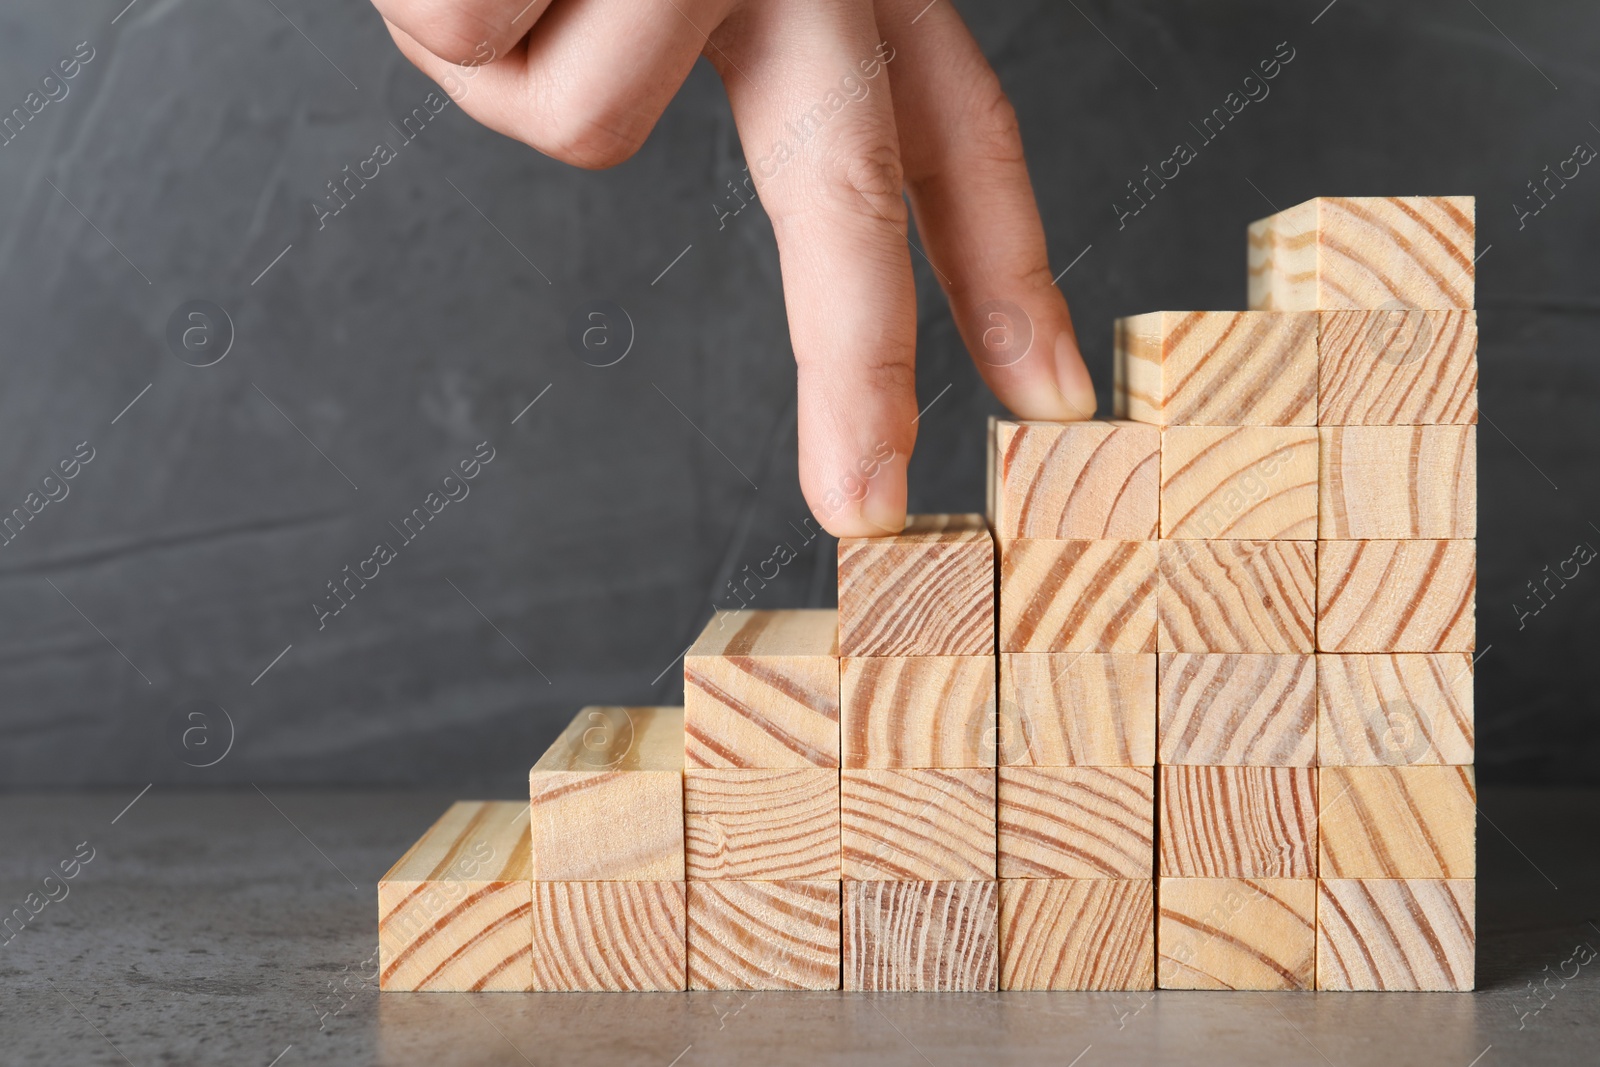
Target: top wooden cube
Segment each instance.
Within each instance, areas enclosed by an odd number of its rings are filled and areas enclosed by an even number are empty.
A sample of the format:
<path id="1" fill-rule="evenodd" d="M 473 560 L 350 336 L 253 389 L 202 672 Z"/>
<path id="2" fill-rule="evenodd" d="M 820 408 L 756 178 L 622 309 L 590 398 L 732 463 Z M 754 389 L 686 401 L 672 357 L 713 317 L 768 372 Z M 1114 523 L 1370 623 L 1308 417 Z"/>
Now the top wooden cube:
<path id="1" fill-rule="evenodd" d="M 839 653 L 843 656 L 879 656 L 994 655 L 995 556 L 993 540 L 982 515 L 913 515 L 899 535 L 870 538 L 841 538 L 838 547 L 838 583 Z"/>
<path id="2" fill-rule="evenodd" d="M 1248 231 L 1248 305 L 1251 309 L 1286 311 L 1406 308 L 1429 310 L 1473 308 L 1474 304 L 1475 198 L 1459 197 L 1320 197 L 1251 224 Z"/>
<path id="3" fill-rule="evenodd" d="M 838 767 L 840 755 L 840 670 L 837 649 L 838 613 L 831 609 L 717 612 L 684 657 L 686 766 L 697 768 L 757 768 Z"/>
<path id="4" fill-rule="evenodd" d="M 1315 313 L 1266 311 L 1209 311 L 1201 312 L 1152 312 L 1115 321 L 1113 407 L 1115 416 L 1161 426 L 1188 425 L 1314 425 L 1317 421 L 1318 357 L 1318 322 Z"/>
<path id="5" fill-rule="evenodd" d="M 1069 423 L 1021 422 L 990 418 L 989 515 L 996 537 L 1066 540 L 1146 540 L 1155 538 L 1159 506 L 1160 431 L 1154 427 L 1126 421 L 1093 421 Z"/>

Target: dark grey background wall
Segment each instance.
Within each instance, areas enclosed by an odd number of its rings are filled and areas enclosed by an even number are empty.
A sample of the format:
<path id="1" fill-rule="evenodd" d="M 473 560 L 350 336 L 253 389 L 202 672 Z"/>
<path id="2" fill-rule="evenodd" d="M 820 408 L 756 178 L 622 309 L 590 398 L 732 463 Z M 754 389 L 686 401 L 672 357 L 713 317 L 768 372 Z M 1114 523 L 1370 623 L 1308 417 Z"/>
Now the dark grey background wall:
<path id="1" fill-rule="evenodd" d="M 26 0 L 0 12 L 0 114 L 8 113 L 84 41 L 94 57 L 0 152 L 0 511 L 14 507 L 84 441 L 95 457 L 0 555 L 0 787 L 264 782 L 437 783 L 513 795 L 536 752 L 583 702 L 672 702 L 682 690 L 676 662 L 734 574 L 786 541 L 799 551 L 757 606 L 830 604 L 834 543 L 806 537 L 796 475 L 792 369 L 770 228 L 757 205 L 719 223 L 716 202 L 744 163 L 716 77 L 702 64 L 637 158 L 606 174 L 571 171 L 446 109 L 321 229 L 312 203 L 328 180 L 369 155 L 433 87 L 401 60 L 365 2 L 149 0 L 72 5 Z M 1111 318 L 1150 309 L 1242 307 L 1245 223 L 1316 194 L 1472 193 L 1478 197 L 1482 391 L 1479 760 L 1485 781 L 1600 782 L 1592 650 L 1600 577 L 1587 567 L 1535 615 L 1526 584 L 1600 537 L 1594 466 L 1600 428 L 1600 167 L 1588 166 L 1534 216 L 1526 185 L 1600 135 L 1600 12 L 1590 3 L 1427 2 L 1118 3 L 960 3 L 1018 107 L 1057 270 L 1077 261 L 1062 280 L 1107 408 Z M 998 408 L 980 386 L 921 262 L 920 395 L 930 402 L 911 476 L 915 510 L 974 510 L 982 504 L 982 420 Z M 1296 58 L 1144 211 L 1118 225 L 1114 204 L 1125 188 L 1285 40 Z M 312 604 L 397 523 L 485 440 L 495 459 L 355 600 L 320 628 Z M 202 369 L 175 359 L 165 337 L 174 309 L 198 298 L 226 309 L 234 338 L 225 359 Z M 573 314 L 602 298 L 626 308 L 636 337 L 623 362 L 586 366 L 564 339 Z"/>

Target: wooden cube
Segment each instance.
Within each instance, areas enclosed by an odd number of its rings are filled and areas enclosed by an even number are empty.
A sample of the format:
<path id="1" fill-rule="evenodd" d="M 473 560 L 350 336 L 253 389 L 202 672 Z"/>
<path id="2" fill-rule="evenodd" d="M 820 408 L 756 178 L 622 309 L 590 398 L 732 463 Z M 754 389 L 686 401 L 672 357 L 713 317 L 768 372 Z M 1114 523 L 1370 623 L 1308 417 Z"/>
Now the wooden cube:
<path id="1" fill-rule="evenodd" d="M 1155 312 L 1117 320 L 1114 327 L 1114 411 L 1117 416 L 1163 426 L 1314 426 L 1317 414 L 1317 317 L 1313 313 L 1252 311 L 1244 312 L 1209 311 L 1205 312 Z"/>
<path id="2" fill-rule="evenodd" d="M 1149 879 L 1153 876 L 1154 800 L 1154 772 L 1152 768 L 1028 767 L 1000 767 L 998 774 L 998 825 L 999 873 L 1001 878 Z"/>
<path id="3" fill-rule="evenodd" d="M 683 818 L 684 721 L 682 708 L 628 707 L 591 707 L 583 709 L 530 771 L 532 875 L 538 881 L 682 881 L 685 876 Z"/>
<path id="4" fill-rule="evenodd" d="M 1375 540 L 1367 541 L 1321 541 L 1317 547 L 1317 646 L 1323 652 L 1372 653 L 1473 651 L 1475 639 L 1476 544 L 1469 540 Z"/>
<path id="5" fill-rule="evenodd" d="M 1149 767 L 1155 763 L 1156 655 L 1072 652 L 1068 653 L 1002 653 L 999 658 L 1000 693 L 998 759 L 1006 766 L 1064 766 Z"/>
<path id="6" fill-rule="evenodd" d="M 1317 882 L 1313 879 L 1224 879 L 1162 878 L 1160 888 L 1158 983 L 1162 989 L 1307 990 L 1314 988 L 1315 972 Z"/>
<path id="7" fill-rule="evenodd" d="M 688 988 L 694 990 L 838 990 L 841 979 L 841 890 L 839 881 L 717 881 L 688 883 L 687 903 Z"/>
<path id="8" fill-rule="evenodd" d="M 1251 309 L 1289 311 L 1401 307 L 1433 310 L 1474 307 L 1475 198 L 1459 197 L 1320 197 L 1251 224 L 1248 235 L 1248 304 Z"/>
<path id="9" fill-rule="evenodd" d="M 901 534 L 869 538 L 841 538 L 838 548 L 839 651 L 843 656 L 993 655 L 994 546 L 983 515 L 913 515 Z"/>
<path id="10" fill-rule="evenodd" d="M 995 764 L 996 716 L 995 712 L 996 660 L 991 656 L 851 657 L 841 661 L 841 695 L 844 767 L 855 768 L 882 767 L 983 767 Z"/>
<path id="11" fill-rule="evenodd" d="M 1474 538 L 1476 531 L 1476 426 L 1330 426 L 1320 428 L 1319 513 L 1318 537 L 1331 540 Z"/>
<path id="12" fill-rule="evenodd" d="M 1155 652 L 1157 543 L 1150 541 L 1067 541 L 1022 539 L 1001 543 L 1000 602 L 1000 652 Z"/>
<path id="13" fill-rule="evenodd" d="M 846 881 L 843 885 L 843 989 L 855 991 L 917 991 L 924 992 L 995 991 L 998 973 L 998 882 L 993 880 L 933 881 Z"/>
<path id="14" fill-rule="evenodd" d="M 1304 654 L 1277 655 L 1212 653 L 1161 653 L 1158 702 L 1160 763 L 1221 766 L 1312 766 L 1316 761 L 1315 658 Z"/>
<path id="15" fill-rule="evenodd" d="M 386 991 L 521 991 L 531 987 L 529 807 L 521 802 L 459 801 L 452 805 L 379 881 L 379 987 Z"/>
<path id="16" fill-rule="evenodd" d="M 1160 651 L 1254 653 L 1312 653 L 1318 618 L 1315 613 L 1317 558 L 1311 543 L 1294 541 L 1160 541 L 1160 583 L 1157 591 Z"/>
<path id="17" fill-rule="evenodd" d="M 1455 879 L 1475 877 L 1476 795 L 1474 769 L 1456 766 L 1409 766 L 1405 767 L 1323 767 L 1320 773 L 1321 814 L 1318 874 L 1326 878 Z"/>
<path id="18" fill-rule="evenodd" d="M 1317 430 L 1312 427 L 1223 427 L 1175 426 L 1162 433 L 1161 530 L 1162 538 L 1289 540 L 1314 540 L 1317 523 Z"/>
<path id="19" fill-rule="evenodd" d="M 1320 312 L 1318 356 L 1318 422 L 1323 425 L 1388 425 L 1467 424 L 1477 423 L 1477 323 L 1475 311 L 1423 311 L 1392 308 L 1381 310 Z"/>
<path id="20" fill-rule="evenodd" d="M 1471 880 L 1382 880 L 1328 879 L 1320 880 L 1317 913 L 1317 987 L 1323 990 L 1470 991 L 1474 988 L 1475 952 L 1475 883 Z"/>
<path id="21" fill-rule="evenodd" d="M 1148 990 L 1154 988 L 1154 883 L 1148 879 L 1021 879 L 1000 881 L 1001 990 Z"/>
<path id="22" fill-rule="evenodd" d="M 839 773 L 833 769 L 812 767 L 770 770 L 733 768 L 686 769 L 683 800 L 686 846 L 686 873 L 689 880 L 733 880 L 754 881 L 837 880 L 839 876 Z"/>
<path id="23" fill-rule="evenodd" d="M 1159 815 L 1159 860 L 1161 877 L 1238 878 L 1310 878 L 1316 874 L 1318 823 L 1316 770 L 1308 768 L 1162 766 L 1160 770 Z"/>
<path id="24" fill-rule="evenodd" d="M 997 538 L 1146 540 L 1155 538 L 1158 513 L 1160 431 L 1134 422 L 1089 421 L 1069 423 L 1019 422 L 990 418 L 992 460 L 989 468 L 990 520 Z"/>
<path id="25" fill-rule="evenodd" d="M 993 769 L 847 769 L 841 772 L 841 866 L 845 880 L 958 880 L 991 879 L 996 876 L 996 783 Z"/>
<path id="26" fill-rule="evenodd" d="M 1474 761 L 1473 661 L 1470 653 L 1435 653 L 1427 654 L 1319 654 L 1317 660 L 1318 746 L 1320 763 L 1325 766 L 1366 766 L 1428 764 L 1467 765 Z"/>
<path id="27" fill-rule="evenodd" d="M 532 935 L 533 991 L 680 991 L 686 988 L 686 884 L 682 881 L 627 881 L 583 882 L 533 882 Z"/>
<path id="28" fill-rule="evenodd" d="M 838 614 L 831 610 L 718 611 L 684 657 L 686 766 L 693 767 L 837 767 L 839 763 L 839 667 L 837 647 Z"/>

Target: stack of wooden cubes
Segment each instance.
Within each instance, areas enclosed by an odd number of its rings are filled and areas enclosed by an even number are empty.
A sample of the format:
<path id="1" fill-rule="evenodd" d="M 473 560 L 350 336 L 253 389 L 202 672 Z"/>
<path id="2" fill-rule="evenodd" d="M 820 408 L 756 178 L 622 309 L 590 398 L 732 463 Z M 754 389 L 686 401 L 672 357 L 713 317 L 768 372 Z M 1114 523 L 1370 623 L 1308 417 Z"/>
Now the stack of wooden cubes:
<path id="1" fill-rule="evenodd" d="M 1132 422 L 1060 424 L 990 421 L 989 514 L 999 546 L 1000 666 L 999 868 L 1004 989 L 1150 989 L 1154 983 L 1154 839 L 1157 549 L 1160 432 Z"/>
<path id="2" fill-rule="evenodd" d="M 842 539 L 839 546 L 838 596 L 843 750 L 841 836 L 844 901 L 843 988 L 861 990 L 993 990 L 997 984 L 999 900 L 996 872 L 994 546 L 982 515 L 913 516 L 902 533 L 888 537 Z"/>
<path id="3" fill-rule="evenodd" d="M 752 611 L 718 612 L 686 655 L 683 814 L 687 844 L 689 989 L 837 989 L 840 981 L 839 676 L 837 612 L 830 610 Z"/>
<path id="4" fill-rule="evenodd" d="M 585 708 L 530 772 L 530 803 L 458 802 L 379 882 L 381 987 L 387 990 L 673 990 L 1472 989 L 1475 947 L 1474 637 L 1477 383 L 1471 198 L 1315 199 L 1250 227 L 1249 311 L 1159 312 L 1117 322 L 1114 420 L 1068 424 L 991 420 L 987 515 L 914 515 L 898 534 L 840 540 L 838 610 L 718 612 L 685 656 L 685 708 Z"/>
<path id="5" fill-rule="evenodd" d="M 1250 306 L 1318 313 L 1318 400 L 1317 669 L 1320 805 L 1316 955 L 1317 987 L 1327 989 L 1471 989 L 1475 934 L 1475 795 L 1472 690 L 1476 556 L 1477 327 L 1474 306 L 1474 203 L 1469 197 L 1317 198 L 1250 227 Z"/>

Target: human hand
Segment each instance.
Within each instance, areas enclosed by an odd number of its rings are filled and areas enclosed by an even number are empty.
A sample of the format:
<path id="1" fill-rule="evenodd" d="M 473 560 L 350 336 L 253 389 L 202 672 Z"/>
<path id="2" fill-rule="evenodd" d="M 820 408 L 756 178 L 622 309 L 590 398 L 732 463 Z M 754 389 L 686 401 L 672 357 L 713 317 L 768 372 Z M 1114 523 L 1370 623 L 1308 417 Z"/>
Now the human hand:
<path id="1" fill-rule="evenodd" d="M 899 532 L 905 516 L 906 466 L 915 440 L 918 409 L 914 385 L 916 311 L 905 199 L 978 371 L 999 399 L 1021 418 L 1065 420 L 1090 418 L 1097 405 L 1064 299 L 1054 285 L 1013 109 L 983 55 L 948 0 L 374 0 L 399 48 L 419 69 L 446 87 L 462 85 L 460 64 L 474 66 L 471 91 L 456 100 L 476 120 L 564 162 L 593 169 L 617 165 L 637 151 L 700 55 L 708 57 L 724 82 L 757 191 L 775 230 L 797 371 L 800 480 L 807 502 L 823 526 L 838 537 Z"/>

